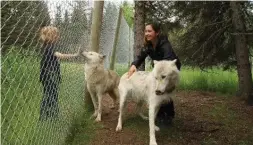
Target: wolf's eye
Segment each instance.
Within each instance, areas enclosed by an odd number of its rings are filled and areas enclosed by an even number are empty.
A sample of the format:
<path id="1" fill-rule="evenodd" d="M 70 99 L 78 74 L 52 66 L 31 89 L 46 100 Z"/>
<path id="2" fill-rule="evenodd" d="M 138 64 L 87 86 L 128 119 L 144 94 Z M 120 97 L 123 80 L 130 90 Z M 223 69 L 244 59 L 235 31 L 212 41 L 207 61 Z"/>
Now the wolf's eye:
<path id="1" fill-rule="evenodd" d="M 164 76 L 161 76 L 163 80 L 166 76 L 162 75 Z"/>
<path id="2" fill-rule="evenodd" d="M 92 55 L 92 53 L 89 54 Z"/>

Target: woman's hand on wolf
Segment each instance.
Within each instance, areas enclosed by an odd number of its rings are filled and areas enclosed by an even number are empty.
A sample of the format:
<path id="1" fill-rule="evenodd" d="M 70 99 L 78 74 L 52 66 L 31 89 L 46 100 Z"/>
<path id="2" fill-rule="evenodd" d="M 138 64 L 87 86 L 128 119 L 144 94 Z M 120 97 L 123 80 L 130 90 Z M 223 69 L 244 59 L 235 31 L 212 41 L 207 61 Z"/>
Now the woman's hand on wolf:
<path id="1" fill-rule="evenodd" d="M 135 65 L 132 65 L 129 70 L 128 73 L 128 78 L 130 78 L 130 77 L 133 73 L 137 71 L 137 69 Z"/>

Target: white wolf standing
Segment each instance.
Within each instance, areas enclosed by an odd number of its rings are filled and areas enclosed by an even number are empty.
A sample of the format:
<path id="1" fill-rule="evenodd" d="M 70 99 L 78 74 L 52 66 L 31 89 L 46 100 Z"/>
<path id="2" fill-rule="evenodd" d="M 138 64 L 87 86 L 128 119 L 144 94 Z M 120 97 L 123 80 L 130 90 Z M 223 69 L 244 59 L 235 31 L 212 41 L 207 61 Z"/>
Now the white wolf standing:
<path id="1" fill-rule="evenodd" d="M 141 112 L 140 108 L 145 100 L 149 107 L 149 115 L 150 145 L 157 145 L 155 134 L 155 131 L 158 131 L 159 129 L 155 124 L 155 119 L 159 109 L 160 105 L 170 100 L 172 96 L 172 88 L 175 88 L 179 81 L 179 71 L 177 68 L 176 63 L 176 59 L 172 61 L 165 60 L 159 61 L 154 61 L 154 68 L 152 72 L 136 71 L 128 80 L 127 73 L 122 76 L 120 80 L 119 89 L 120 99 L 120 103 L 118 123 L 116 128 L 116 132 L 122 130 L 122 121 L 123 109 L 125 105 L 126 99 L 131 98 L 137 103 L 137 106 L 140 116 L 145 119 Z"/>
<path id="2" fill-rule="evenodd" d="M 91 116 L 96 117 L 97 122 L 101 121 L 102 107 L 102 97 L 106 95 L 108 93 L 114 101 L 113 104 L 112 108 L 116 107 L 114 106 L 119 95 L 118 88 L 120 78 L 118 74 L 116 72 L 109 70 L 105 70 L 104 67 L 104 60 L 105 56 L 101 54 L 94 52 L 87 52 L 85 51 L 80 54 L 85 57 L 85 79 L 87 84 L 87 88 L 91 96 L 91 97 L 94 107 L 95 113 Z M 96 99 L 98 99 L 98 106 L 96 100 Z"/>

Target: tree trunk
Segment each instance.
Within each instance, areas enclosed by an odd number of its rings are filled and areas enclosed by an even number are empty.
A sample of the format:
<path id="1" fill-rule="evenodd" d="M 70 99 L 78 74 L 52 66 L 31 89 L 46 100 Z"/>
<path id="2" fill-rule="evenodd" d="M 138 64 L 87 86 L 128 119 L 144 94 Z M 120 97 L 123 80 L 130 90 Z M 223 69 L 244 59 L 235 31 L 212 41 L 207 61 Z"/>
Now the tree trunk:
<path id="1" fill-rule="evenodd" d="M 145 2 L 143 1 L 135 1 L 135 5 L 134 22 L 134 59 L 136 59 L 138 54 L 140 53 L 142 48 L 143 48 L 144 35 L 145 23 Z M 139 66 L 138 70 L 145 70 L 145 60 L 140 67 Z"/>
<path id="2" fill-rule="evenodd" d="M 91 32 L 91 47 L 92 51 L 99 52 L 100 33 L 101 31 L 102 22 L 103 12 L 104 1 L 94 1 L 94 5 L 92 21 Z"/>
<path id="3" fill-rule="evenodd" d="M 93 17 L 92 18 L 91 35 L 91 50 L 97 52 L 99 52 L 99 46 L 100 36 L 102 21 L 103 11 L 104 1 L 94 1 L 94 6 L 92 14 Z M 87 109 L 92 110 L 94 109 L 89 92 L 87 90 L 87 85 L 85 82 L 85 105 Z"/>
<path id="4" fill-rule="evenodd" d="M 115 33 L 114 42 L 112 54 L 111 58 L 110 67 L 111 70 L 114 70 L 114 67 L 116 55 L 116 51 L 118 40 L 119 35 L 119 31 L 121 23 L 122 13 L 122 8 L 120 8 L 118 18 L 116 29 Z"/>
<path id="5" fill-rule="evenodd" d="M 235 41 L 236 53 L 237 63 L 237 67 L 239 87 L 239 91 L 238 95 L 244 99 L 248 99 L 247 103 L 251 105 L 253 105 L 253 96 L 252 75 L 249 58 L 249 48 L 247 44 L 247 39 L 245 33 L 245 29 L 246 31 L 244 20 L 242 16 L 243 15 L 241 11 L 241 3 L 236 1 L 231 1 L 230 4 L 232 11 L 232 21 L 234 29 L 235 37 L 234 35 Z"/>

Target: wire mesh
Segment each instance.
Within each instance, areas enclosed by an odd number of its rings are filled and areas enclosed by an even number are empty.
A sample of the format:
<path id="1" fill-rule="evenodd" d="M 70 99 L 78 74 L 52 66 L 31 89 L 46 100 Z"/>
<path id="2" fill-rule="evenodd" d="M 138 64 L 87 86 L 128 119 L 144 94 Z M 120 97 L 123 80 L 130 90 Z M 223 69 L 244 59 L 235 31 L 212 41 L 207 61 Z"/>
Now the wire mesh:
<path id="1" fill-rule="evenodd" d="M 39 79 L 43 53 L 47 49 L 39 39 L 39 32 L 42 27 L 50 25 L 57 27 L 59 31 L 60 38 L 55 45 L 56 51 L 66 54 L 73 54 L 77 52 L 79 48 L 85 49 L 89 48 L 90 40 L 92 3 L 88 1 L 1 1 L 1 103 L 1 140 L 2 144 L 48 144 L 52 145 L 57 144 L 63 144 L 70 133 L 70 129 L 73 124 L 81 115 L 81 113 L 85 113 L 84 102 L 84 64 L 83 60 L 78 58 L 72 59 L 60 60 L 60 72 L 61 80 L 59 84 L 54 81 L 44 85 Z M 101 53 L 107 54 L 109 60 L 112 49 L 112 45 L 117 20 L 119 4 L 114 3 L 109 7 L 109 2 L 105 2 L 104 8 L 109 10 L 104 13 L 101 34 L 101 40 L 100 49 Z M 128 27 L 124 18 L 122 18 L 119 40 L 117 47 L 116 70 L 118 70 L 117 66 L 121 66 L 121 69 L 126 69 L 129 63 L 133 58 L 133 31 Z M 43 108 L 52 109 L 47 118 L 41 119 Z M 115 7 L 116 11 L 107 12 L 111 9 L 110 7 Z M 109 61 L 105 61 L 105 66 L 109 66 Z M 49 101 L 45 101 L 45 96 L 47 96 Z M 48 107 L 43 106 L 43 101 Z M 52 65 L 50 60 L 48 65 Z M 115 23 L 113 26 L 109 23 Z M 52 106 L 56 108 L 55 111 Z"/>

